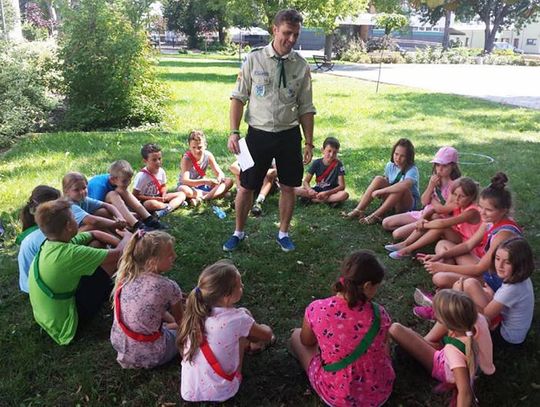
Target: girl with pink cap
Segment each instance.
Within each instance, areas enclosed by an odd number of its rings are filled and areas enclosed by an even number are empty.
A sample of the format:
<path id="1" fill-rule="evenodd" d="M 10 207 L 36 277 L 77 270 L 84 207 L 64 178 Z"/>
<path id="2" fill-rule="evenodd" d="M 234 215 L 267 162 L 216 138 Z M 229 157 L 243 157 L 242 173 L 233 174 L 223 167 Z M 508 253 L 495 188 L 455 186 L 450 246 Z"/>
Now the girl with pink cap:
<path id="1" fill-rule="evenodd" d="M 382 224 L 384 229 L 389 231 L 393 231 L 393 237 L 397 240 L 404 240 L 415 230 L 422 229 L 423 221 L 435 217 L 443 217 L 452 212 L 452 207 L 446 204 L 449 198 L 452 181 L 460 177 L 461 173 L 458 163 L 458 152 L 454 147 L 446 146 L 439 149 L 431 163 L 433 163 L 432 175 L 427 187 L 421 197 L 421 201 L 424 207 L 421 211 L 411 211 L 404 213 L 393 215 L 385 218 Z M 392 251 L 398 250 L 399 247 L 394 248 L 393 245 L 387 245 L 387 250 Z"/>

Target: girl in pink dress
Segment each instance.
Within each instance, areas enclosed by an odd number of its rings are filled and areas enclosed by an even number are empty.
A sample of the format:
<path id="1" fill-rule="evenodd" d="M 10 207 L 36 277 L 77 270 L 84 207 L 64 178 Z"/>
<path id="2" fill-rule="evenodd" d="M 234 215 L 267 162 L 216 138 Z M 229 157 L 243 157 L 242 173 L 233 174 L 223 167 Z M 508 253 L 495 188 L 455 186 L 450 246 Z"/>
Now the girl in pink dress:
<path id="1" fill-rule="evenodd" d="M 381 406 L 391 394 L 395 376 L 389 353 L 387 336 L 391 321 L 389 316 L 383 307 L 371 301 L 375 295 L 384 275 L 384 269 L 371 251 L 361 250 L 349 256 L 343 263 L 340 277 L 333 287 L 334 296 L 312 302 L 306 309 L 303 326 L 294 330 L 291 339 L 291 351 L 305 370 L 312 386 L 325 403 L 331 406 Z"/>
<path id="2" fill-rule="evenodd" d="M 411 329 L 397 323 L 392 324 L 390 331 L 391 338 L 403 349 L 422 364 L 426 370 L 431 373 L 432 377 L 441 382 L 441 389 L 454 389 L 454 405 L 461 406 L 472 406 L 475 399 L 473 388 L 473 383 L 478 367 L 486 374 L 491 375 L 496 371 L 493 364 L 492 343 L 486 318 L 477 312 L 475 304 L 464 292 L 447 289 L 443 289 L 436 294 L 433 300 L 437 322 L 428 334 L 424 338 Z"/>
<path id="3" fill-rule="evenodd" d="M 221 402 L 233 397 L 238 391 L 242 378 L 241 371 L 244 352 L 260 350 L 275 340 L 271 328 L 266 325 L 256 323 L 252 315 L 247 309 L 233 306 L 242 298 L 243 286 L 240 274 L 234 265 L 226 260 L 221 260 L 203 270 L 195 287 L 188 296 L 184 318 L 180 327 L 177 344 L 182 356 L 181 383 L 181 396 L 184 400 L 192 402 L 209 401 Z"/>
<path id="4" fill-rule="evenodd" d="M 469 239 L 480 228 L 481 220 L 479 209 L 476 203 L 479 191 L 478 184 L 470 178 L 464 177 L 454 181 L 451 187 L 451 201 L 446 206 L 452 210 L 450 217 L 428 221 L 427 219 L 422 219 L 418 221 L 415 231 L 404 241 L 400 243 L 384 246 L 390 252 L 389 257 L 398 260 L 410 257 L 413 252 L 431 243 L 437 242 L 439 239 L 444 238 L 456 243 L 460 243 Z"/>

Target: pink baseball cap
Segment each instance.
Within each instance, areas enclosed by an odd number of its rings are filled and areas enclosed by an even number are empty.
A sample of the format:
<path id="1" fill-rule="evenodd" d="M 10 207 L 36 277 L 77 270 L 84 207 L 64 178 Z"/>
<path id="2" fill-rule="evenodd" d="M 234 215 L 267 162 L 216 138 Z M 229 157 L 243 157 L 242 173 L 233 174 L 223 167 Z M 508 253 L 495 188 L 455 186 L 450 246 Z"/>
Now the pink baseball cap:
<path id="1" fill-rule="evenodd" d="M 449 146 L 445 146 L 440 148 L 437 152 L 433 160 L 429 162 L 438 164 L 445 165 L 452 163 L 458 163 L 458 151 L 454 148 Z"/>

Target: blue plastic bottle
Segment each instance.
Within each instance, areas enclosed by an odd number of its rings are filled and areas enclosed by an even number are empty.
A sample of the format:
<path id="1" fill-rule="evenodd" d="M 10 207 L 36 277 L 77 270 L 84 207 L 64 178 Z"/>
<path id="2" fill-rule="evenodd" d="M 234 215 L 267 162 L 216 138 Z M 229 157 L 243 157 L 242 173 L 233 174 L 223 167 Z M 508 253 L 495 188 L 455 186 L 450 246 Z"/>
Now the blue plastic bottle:
<path id="1" fill-rule="evenodd" d="M 212 209 L 214 213 L 220 219 L 224 219 L 226 216 L 226 214 L 222 209 L 217 206 L 212 206 Z"/>

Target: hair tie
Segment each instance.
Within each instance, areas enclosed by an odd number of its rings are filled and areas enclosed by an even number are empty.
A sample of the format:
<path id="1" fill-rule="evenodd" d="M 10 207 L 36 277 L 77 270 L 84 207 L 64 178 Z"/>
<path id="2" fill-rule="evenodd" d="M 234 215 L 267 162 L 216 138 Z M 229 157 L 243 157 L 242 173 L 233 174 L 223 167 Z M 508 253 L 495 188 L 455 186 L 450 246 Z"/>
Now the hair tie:
<path id="1" fill-rule="evenodd" d="M 473 337 L 473 332 L 471 331 L 466 331 L 466 336 L 469 337 Z"/>
<path id="2" fill-rule="evenodd" d="M 343 276 L 341 276 L 338 281 L 344 286 L 345 284 L 345 280 Z"/>
<path id="3" fill-rule="evenodd" d="M 199 287 L 197 286 L 194 288 L 195 292 L 196 295 L 200 295 L 201 293 L 201 291 Z"/>
<path id="4" fill-rule="evenodd" d="M 146 231 L 142 229 L 138 229 L 136 233 L 136 235 L 140 240 L 146 233 Z"/>

